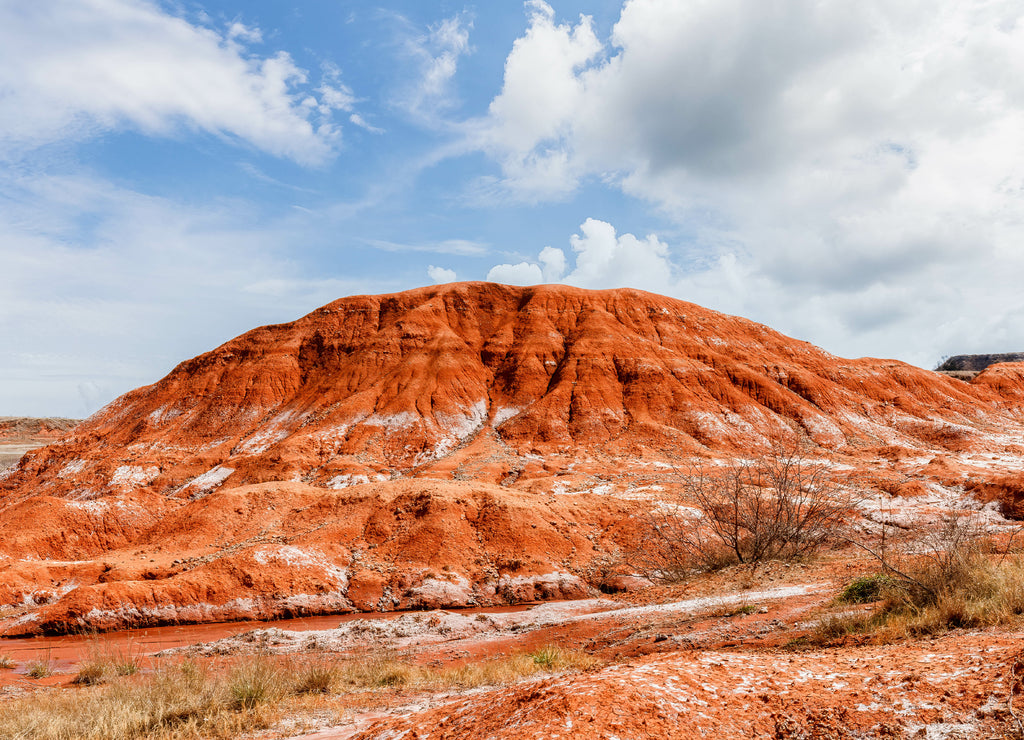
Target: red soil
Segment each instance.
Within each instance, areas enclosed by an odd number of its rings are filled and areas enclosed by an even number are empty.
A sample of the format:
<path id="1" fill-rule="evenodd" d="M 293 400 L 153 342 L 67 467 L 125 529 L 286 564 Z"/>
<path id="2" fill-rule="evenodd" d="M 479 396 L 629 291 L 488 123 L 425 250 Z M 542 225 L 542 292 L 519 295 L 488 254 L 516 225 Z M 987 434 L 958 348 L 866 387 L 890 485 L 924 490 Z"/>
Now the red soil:
<path id="1" fill-rule="evenodd" d="M 0 634 L 449 605 L 488 604 L 581 595 L 602 583 L 609 554 L 632 537 L 628 512 L 675 481 L 675 469 L 693 456 L 733 456 L 782 437 L 801 438 L 860 478 L 866 491 L 925 496 L 933 483 L 949 486 L 1013 474 L 1021 452 L 1024 373 L 1020 365 L 994 365 L 969 384 L 894 361 L 842 359 L 749 321 L 636 290 L 588 291 L 560 286 L 517 287 L 465 282 L 396 294 L 343 298 L 291 323 L 256 329 L 175 368 L 166 378 L 120 397 L 55 444 L 33 451 L 0 477 L 0 605 Z"/>

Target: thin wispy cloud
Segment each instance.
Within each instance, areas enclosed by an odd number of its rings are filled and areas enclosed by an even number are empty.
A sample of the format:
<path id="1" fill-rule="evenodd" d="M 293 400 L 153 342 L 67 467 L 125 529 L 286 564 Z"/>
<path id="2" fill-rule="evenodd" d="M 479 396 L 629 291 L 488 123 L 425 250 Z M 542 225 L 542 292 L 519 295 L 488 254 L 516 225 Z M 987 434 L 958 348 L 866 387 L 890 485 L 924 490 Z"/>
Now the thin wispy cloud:
<path id="1" fill-rule="evenodd" d="M 44 3 L 7 3 L 0 10 L 0 156 L 61 140 L 86 139 L 108 131 L 135 130 L 153 136 L 180 137 L 194 130 L 231 139 L 304 164 L 321 164 L 335 153 L 341 131 L 329 114 L 331 110 L 352 110 L 352 94 L 329 69 L 314 89 L 309 72 L 298 67 L 287 51 L 254 51 L 250 46 L 262 42 L 261 30 L 235 22 L 223 29 L 193 24 L 146 0 L 56 0 Z"/>
<path id="2" fill-rule="evenodd" d="M 364 242 L 376 249 L 387 252 L 423 252 L 441 254 L 469 256 L 479 256 L 488 253 L 488 244 L 462 239 L 450 239 L 432 243 L 402 243 L 376 239 L 368 239 Z"/>

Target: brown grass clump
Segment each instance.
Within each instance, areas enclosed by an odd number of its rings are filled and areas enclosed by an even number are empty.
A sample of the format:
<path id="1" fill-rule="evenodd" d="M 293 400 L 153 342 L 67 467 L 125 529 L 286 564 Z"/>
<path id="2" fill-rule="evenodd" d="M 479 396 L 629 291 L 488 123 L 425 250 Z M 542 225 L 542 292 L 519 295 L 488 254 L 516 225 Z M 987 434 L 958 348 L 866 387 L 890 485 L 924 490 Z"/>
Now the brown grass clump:
<path id="1" fill-rule="evenodd" d="M 53 674 L 53 663 L 48 651 L 40 655 L 35 659 L 26 664 L 26 671 L 25 675 L 30 678 L 37 679 L 45 678 Z"/>
<path id="2" fill-rule="evenodd" d="M 130 642 L 122 647 L 93 636 L 86 657 L 79 665 L 79 670 L 72 682 L 79 685 L 94 685 L 118 676 L 132 676 L 140 670 L 142 662 L 141 651 Z"/>
<path id="3" fill-rule="evenodd" d="M 1024 565 L 1019 556 L 997 548 L 988 536 L 968 519 L 953 516 L 946 519 L 940 529 L 908 541 L 869 550 L 879 561 L 883 573 L 856 579 L 847 585 L 837 600 L 846 603 L 880 602 L 879 608 L 869 615 L 830 616 L 820 622 L 816 631 L 817 641 L 828 641 L 848 634 L 867 633 L 885 639 L 931 634 L 959 628 L 971 628 L 1013 623 L 1024 614 Z"/>
<path id="4" fill-rule="evenodd" d="M 0 654 L 0 669 L 11 669 L 15 666 L 15 662 L 9 655 L 5 654 Z"/>
<path id="5" fill-rule="evenodd" d="M 582 652 L 547 646 L 531 653 L 450 668 L 435 668 L 413 664 L 385 654 L 347 660 L 272 658 L 262 654 L 228 665 L 202 666 L 191 661 L 160 665 L 150 674 L 109 676 L 104 663 L 100 685 L 82 679 L 79 690 L 34 695 L 0 704 L 0 737 L 22 740 L 177 740 L 181 738 L 227 739 L 272 726 L 289 710 L 300 712 L 309 696 L 403 687 L 427 690 L 473 687 L 509 683 L 536 673 L 590 668 L 599 662 Z"/>
<path id="6" fill-rule="evenodd" d="M 291 671 L 292 675 L 292 690 L 297 694 L 325 694 L 330 693 L 338 682 L 340 675 L 340 671 L 337 661 L 322 658 L 304 661 Z"/>

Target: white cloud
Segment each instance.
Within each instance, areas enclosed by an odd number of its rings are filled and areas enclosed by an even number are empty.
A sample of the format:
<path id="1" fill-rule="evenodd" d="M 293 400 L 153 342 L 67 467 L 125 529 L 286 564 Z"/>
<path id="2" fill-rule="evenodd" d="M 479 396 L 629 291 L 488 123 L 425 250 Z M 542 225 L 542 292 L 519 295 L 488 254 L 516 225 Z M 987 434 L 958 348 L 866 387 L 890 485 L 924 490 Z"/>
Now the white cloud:
<path id="1" fill-rule="evenodd" d="M 565 138 L 571 133 L 573 121 L 584 102 L 585 91 L 580 72 L 601 50 L 602 46 L 595 34 L 589 17 L 583 15 L 576 26 L 555 23 L 553 8 L 538 0 L 527 2 L 531 24 L 525 36 L 516 41 L 506 61 L 502 91 L 490 104 L 489 112 L 491 124 L 482 134 L 481 145 L 499 158 L 512 189 L 528 195 L 537 193 L 547 196 L 555 196 L 571 190 L 578 176 L 572 164 L 571 147 Z"/>
<path id="2" fill-rule="evenodd" d="M 441 267 L 430 265 L 427 271 L 429 278 L 436 284 L 441 284 L 455 282 L 457 278 L 456 271 Z"/>
<path id="3" fill-rule="evenodd" d="M 888 353 L 926 364 L 943 352 L 989 345 L 1024 347 L 1019 285 L 1024 279 L 1024 98 L 1024 78 L 1010 71 L 1024 69 L 1024 6 L 1008 1 L 911 0 L 905 3 L 790 0 L 784 2 L 629 0 L 608 39 L 598 39 L 588 17 L 561 23 L 545 3 L 528 2 L 529 27 L 507 56 L 504 86 L 473 135 L 502 167 L 500 187 L 527 200 L 562 198 L 586 179 L 599 179 L 655 206 L 686 235 L 670 250 L 662 240 L 615 236 L 613 227 L 595 222 L 572 241 L 577 263 L 565 280 L 597 285 L 609 278 L 668 292 L 765 321 L 843 353 Z M 967 324 L 986 331 L 984 339 L 962 330 Z"/>
<path id="4" fill-rule="evenodd" d="M 373 134 L 381 134 L 385 133 L 385 129 L 374 126 L 369 123 L 358 113 L 352 113 L 349 118 L 350 122 L 359 127 Z"/>
<path id="5" fill-rule="evenodd" d="M 341 82 L 341 71 L 335 64 L 323 64 L 323 80 L 317 90 L 321 95 L 317 106 L 321 113 L 326 115 L 335 110 L 349 112 L 353 110 L 356 100 L 354 93 L 348 86 Z M 307 98 L 315 103 L 315 99 Z"/>
<path id="6" fill-rule="evenodd" d="M 419 76 L 400 96 L 399 105 L 424 125 L 435 126 L 442 124 L 439 114 L 455 104 L 452 82 L 457 72 L 460 58 L 472 52 L 468 37 L 472 26 L 472 19 L 461 14 L 443 20 L 429 27 L 427 34 L 408 35 L 404 44 L 404 52 L 419 66 Z M 405 18 L 400 19 L 408 25 Z"/>
<path id="7" fill-rule="evenodd" d="M 339 131 L 326 114 L 332 109 L 350 110 L 352 92 L 330 79 L 318 88 L 319 99 L 308 90 L 308 75 L 284 52 L 261 57 L 242 45 L 261 42 L 260 30 L 235 22 L 222 32 L 169 14 L 149 0 L 54 0 L 43 3 L 0 3 L 0 157 L 51 142 L 86 138 L 108 130 L 135 129 L 150 135 L 171 136 L 193 129 L 241 141 L 274 155 L 309 164 L 321 163 L 334 152 Z"/>
<path id="8" fill-rule="evenodd" d="M 513 285 L 532 285 L 544 283 L 544 276 L 542 270 L 537 264 L 523 262 L 516 264 L 502 264 L 492 267 L 487 274 L 486 281 Z"/>
<path id="9" fill-rule="evenodd" d="M 0 295 L 4 309 L 0 314 L 0 371 L 0 408 L 12 415 L 84 415 L 129 389 L 157 380 L 183 359 L 208 350 L 255 325 L 291 320 L 342 295 L 372 291 L 385 292 L 405 287 L 393 280 L 336 279 L 303 275 L 288 250 L 300 225 L 268 220 L 255 208 L 232 202 L 212 203 L 199 207 L 134 192 L 87 176 L 22 176 L 8 170 L 0 173 L 0 262 Z M 91 224 L 85 235 L 82 223 Z"/>
<path id="10" fill-rule="evenodd" d="M 564 251 L 549 246 L 540 251 L 537 263 L 523 262 L 516 265 L 502 264 L 491 269 L 486 276 L 489 281 L 529 285 L 545 282 L 560 282 L 594 289 L 630 287 L 665 293 L 671 292 L 675 285 L 671 275 L 678 270 L 669 259 L 668 246 L 652 234 L 642 240 L 631 234 L 618 235 L 610 223 L 590 218 L 581 225 L 581 233 L 570 236 L 570 244 L 575 257 L 575 267 L 566 275 L 567 263 Z"/>
<path id="11" fill-rule="evenodd" d="M 228 39 L 240 39 L 244 42 L 254 44 L 263 42 L 262 33 L 258 28 L 247 26 L 237 21 L 232 23 L 228 28 L 227 35 Z"/>
<path id="12" fill-rule="evenodd" d="M 555 248 L 548 246 L 541 250 L 538 260 L 541 267 L 543 278 L 546 282 L 557 282 L 565 272 L 566 268 L 566 261 L 564 252 L 560 249 Z"/>

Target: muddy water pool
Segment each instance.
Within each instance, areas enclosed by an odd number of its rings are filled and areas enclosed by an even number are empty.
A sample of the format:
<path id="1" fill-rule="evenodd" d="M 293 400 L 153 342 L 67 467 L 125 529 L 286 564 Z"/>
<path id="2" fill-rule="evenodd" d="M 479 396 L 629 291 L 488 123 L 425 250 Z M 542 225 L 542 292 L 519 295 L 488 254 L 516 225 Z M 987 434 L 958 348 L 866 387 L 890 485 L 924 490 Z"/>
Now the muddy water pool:
<path id="1" fill-rule="evenodd" d="M 128 654 L 143 658 L 167 649 L 208 642 L 240 634 L 256 629 L 275 628 L 293 631 L 308 631 L 333 629 L 344 623 L 360 619 L 393 619 L 409 612 L 387 612 L 306 617 L 268 621 L 244 621 L 220 623 L 162 626 L 135 630 L 110 632 L 97 635 L 42 636 L 25 638 L 0 638 L 0 656 L 8 656 L 15 664 L 14 671 L 0 671 L 0 684 L 4 683 L 3 676 L 23 676 L 32 662 L 45 661 L 56 674 L 72 673 L 79 662 L 98 652 L 102 654 Z M 464 614 L 520 612 L 535 604 L 520 604 L 513 606 L 487 607 L 449 610 Z"/>

